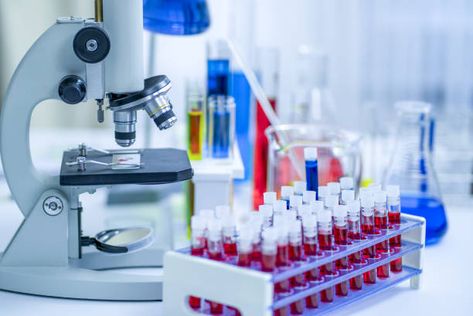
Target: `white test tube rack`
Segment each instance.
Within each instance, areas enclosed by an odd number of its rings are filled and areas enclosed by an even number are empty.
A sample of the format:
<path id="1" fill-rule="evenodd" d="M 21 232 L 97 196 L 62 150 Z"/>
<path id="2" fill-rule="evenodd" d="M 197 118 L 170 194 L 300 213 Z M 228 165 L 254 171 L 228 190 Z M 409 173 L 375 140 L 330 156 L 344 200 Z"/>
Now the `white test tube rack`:
<path id="1" fill-rule="evenodd" d="M 189 250 L 167 252 L 164 261 L 164 314 L 190 316 L 209 314 L 204 307 L 199 311 L 191 309 L 188 304 L 189 295 L 201 298 L 204 306 L 204 300 L 209 300 L 237 308 L 243 316 L 270 316 L 280 307 L 287 306 L 296 301 L 365 272 L 387 263 L 399 257 L 403 257 L 403 271 L 398 273 L 390 273 L 390 277 L 386 279 L 378 279 L 375 284 L 364 284 L 362 290 L 352 291 L 345 297 L 335 296 L 333 303 L 323 303 L 319 301 L 319 307 L 314 309 L 306 309 L 303 315 L 319 315 L 334 311 L 346 305 L 375 294 L 406 280 L 410 280 L 410 287 L 417 290 L 420 286 L 422 267 L 423 250 L 425 246 L 425 218 L 404 214 L 399 229 L 389 230 L 379 235 L 368 236 L 368 239 L 354 243 L 348 246 L 339 246 L 339 250 L 329 255 L 296 265 L 290 269 L 273 273 L 267 273 L 226 263 L 189 255 Z M 402 236 L 402 246 L 400 250 L 387 255 L 382 255 L 376 259 L 369 260 L 367 264 L 362 265 L 319 283 L 313 284 L 305 289 L 296 291 L 291 295 L 275 298 L 274 291 L 274 284 L 280 281 L 356 252 L 399 234 Z M 234 315 L 229 313 L 223 315 Z"/>

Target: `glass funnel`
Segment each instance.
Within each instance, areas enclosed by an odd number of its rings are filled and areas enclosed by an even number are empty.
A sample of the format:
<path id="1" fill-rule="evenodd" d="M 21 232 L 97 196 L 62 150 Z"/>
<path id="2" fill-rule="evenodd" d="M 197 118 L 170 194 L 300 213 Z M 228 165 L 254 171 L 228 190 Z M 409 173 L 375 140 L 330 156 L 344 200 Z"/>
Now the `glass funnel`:
<path id="1" fill-rule="evenodd" d="M 398 115 L 398 124 L 394 150 L 390 161 L 384 175 L 383 185 L 394 184 L 400 185 L 401 191 L 401 210 L 405 213 L 421 216 L 426 219 L 426 244 L 433 244 L 439 241 L 447 229 L 447 222 L 444 205 L 442 201 L 438 182 L 431 158 L 431 153 L 429 149 L 432 136 L 430 132 L 430 121 L 431 105 L 427 103 L 414 101 L 402 101 L 395 104 Z"/>

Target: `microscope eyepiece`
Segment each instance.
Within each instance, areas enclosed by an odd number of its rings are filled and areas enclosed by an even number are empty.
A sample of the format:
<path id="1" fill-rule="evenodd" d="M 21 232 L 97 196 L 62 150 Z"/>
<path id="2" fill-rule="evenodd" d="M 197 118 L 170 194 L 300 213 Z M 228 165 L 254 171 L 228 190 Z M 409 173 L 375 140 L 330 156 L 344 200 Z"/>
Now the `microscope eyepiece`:
<path id="1" fill-rule="evenodd" d="M 173 126 L 177 120 L 176 116 L 172 109 L 172 105 L 166 93 L 171 89 L 171 82 L 166 76 L 162 75 L 146 79 L 144 83 L 145 87 L 142 91 L 128 94 L 109 94 L 110 108 L 114 112 L 115 134 L 116 143 L 122 146 L 127 147 L 134 143 L 135 137 L 136 111 L 140 109 L 144 109 L 160 130 L 165 130 Z"/>

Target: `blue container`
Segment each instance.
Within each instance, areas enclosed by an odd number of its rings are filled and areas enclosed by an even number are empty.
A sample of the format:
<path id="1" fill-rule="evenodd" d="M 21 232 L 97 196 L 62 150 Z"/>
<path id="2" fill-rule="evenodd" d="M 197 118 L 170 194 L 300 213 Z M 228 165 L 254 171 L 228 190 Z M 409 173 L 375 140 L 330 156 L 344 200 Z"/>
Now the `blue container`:
<path id="1" fill-rule="evenodd" d="M 144 28 L 149 31 L 157 33 L 172 35 L 190 35 L 202 33 L 210 26 L 210 19 L 206 0 L 144 0 Z"/>

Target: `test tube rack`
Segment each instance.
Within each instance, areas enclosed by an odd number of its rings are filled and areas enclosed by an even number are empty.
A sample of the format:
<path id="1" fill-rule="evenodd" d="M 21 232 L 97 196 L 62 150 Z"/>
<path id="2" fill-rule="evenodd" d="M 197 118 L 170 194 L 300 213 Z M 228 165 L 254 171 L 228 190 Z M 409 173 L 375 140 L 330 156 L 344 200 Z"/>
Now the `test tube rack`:
<path id="1" fill-rule="evenodd" d="M 304 315 L 319 315 L 331 312 L 351 303 L 364 299 L 404 281 L 409 280 L 411 289 L 418 289 L 420 285 L 423 251 L 425 244 L 425 218 L 402 214 L 400 227 L 383 231 L 376 235 L 368 235 L 366 239 L 358 241 L 346 246 L 337 246 L 338 249 L 315 258 L 310 258 L 303 262 L 294 264 L 290 268 L 269 273 L 247 268 L 243 268 L 231 263 L 214 261 L 201 257 L 190 256 L 190 249 L 166 252 L 164 260 L 164 314 L 189 316 L 196 315 L 208 315 L 208 307 L 204 303 L 205 299 L 238 309 L 243 316 L 266 316 L 273 315 L 274 311 L 306 297 L 383 265 L 399 257 L 403 257 L 403 268 L 401 273 L 391 273 L 387 279 L 378 279 L 375 284 L 363 284 L 363 289 L 356 291 L 349 291 L 348 296 L 342 297 L 336 296 L 332 303 L 320 303 L 317 309 L 305 309 Z M 276 297 L 274 293 L 274 284 L 349 255 L 356 252 L 384 241 L 401 233 L 402 243 L 401 248 L 389 254 L 381 255 L 374 259 L 368 259 L 367 263 L 355 266 L 345 272 L 341 272 L 320 282 L 311 284 L 306 288 L 299 290 L 295 290 L 289 295 Z M 198 311 L 191 309 L 188 304 L 189 295 L 202 298 L 203 308 Z M 223 315 L 234 315 L 234 312 L 226 309 Z"/>

